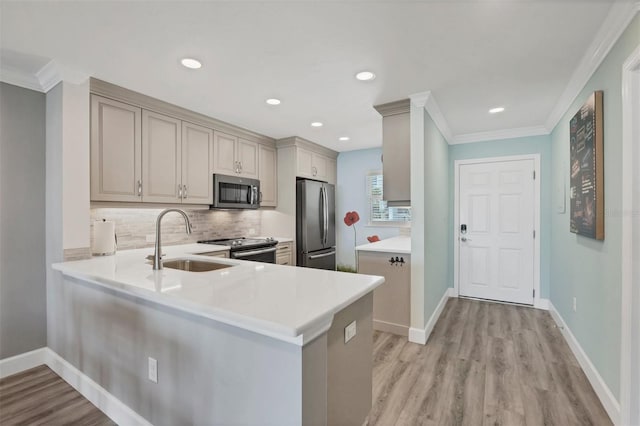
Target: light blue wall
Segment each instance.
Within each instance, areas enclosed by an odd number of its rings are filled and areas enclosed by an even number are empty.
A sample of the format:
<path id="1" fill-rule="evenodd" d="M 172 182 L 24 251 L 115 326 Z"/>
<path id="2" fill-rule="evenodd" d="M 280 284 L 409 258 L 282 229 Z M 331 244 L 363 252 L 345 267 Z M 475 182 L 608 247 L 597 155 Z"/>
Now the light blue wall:
<path id="1" fill-rule="evenodd" d="M 355 266 L 354 241 L 354 233 L 352 228 L 345 225 L 343 219 L 346 212 L 356 210 L 359 214 L 360 220 L 356 225 L 357 245 L 368 243 L 366 236 L 377 235 L 382 239 L 400 235 L 397 227 L 374 227 L 368 225 L 370 219 L 366 186 L 366 177 L 370 171 L 382 171 L 382 165 L 381 159 L 382 151 L 381 147 L 370 149 L 340 152 L 337 161 L 336 212 L 337 249 L 337 264 Z"/>
<path id="2" fill-rule="evenodd" d="M 621 167 L 622 153 L 621 148 L 622 130 L 621 71 L 623 62 L 640 42 L 640 17 L 636 16 L 561 120 L 552 133 L 552 187 L 562 184 L 566 189 L 566 205 L 569 205 L 568 177 L 569 173 L 569 120 L 594 90 L 604 90 L 604 160 L 605 236 L 604 242 L 571 234 L 569 230 L 569 212 L 562 214 L 551 213 L 551 301 L 563 318 L 615 397 L 619 398 L 620 389 L 621 267 L 621 214 L 622 200 L 620 188 L 622 182 Z M 572 309 L 573 297 L 577 297 L 577 312 Z"/>
<path id="3" fill-rule="evenodd" d="M 483 142 L 454 145 L 449 146 L 449 206 L 451 212 L 449 226 L 449 238 L 453 242 L 454 234 L 454 199 L 455 195 L 454 168 L 454 161 L 460 160 L 530 154 L 540 154 L 541 169 L 539 173 L 540 184 L 541 220 L 541 228 L 539 232 L 541 253 L 540 290 L 542 298 L 548 298 L 550 293 L 549 288 L 551 229 L 550 221 L 551 201 L 551 158 L 550 135 Z M 450 282 L 453 287 L 453 245 L 452 245 L 449 258 Z"/>
<path id="4" fill-rule="evenodd" d="M 424 315 L 425 323 L 430 318 L 451 282 L 449 266 L 451 239 L 448 231 L 450 222 L 449 193 L 449 159 L 448 144 L 429 115 L 425 111 L 424 116 L 424 248 L 425 255 L 424 264 L 424 304 L 425 308 Z"/>

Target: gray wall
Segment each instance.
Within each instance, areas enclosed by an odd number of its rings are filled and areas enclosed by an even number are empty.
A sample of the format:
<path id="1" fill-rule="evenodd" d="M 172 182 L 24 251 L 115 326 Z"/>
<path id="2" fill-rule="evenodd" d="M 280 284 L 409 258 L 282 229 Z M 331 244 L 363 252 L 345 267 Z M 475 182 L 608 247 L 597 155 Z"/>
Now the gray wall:
<path id="1" fill-rule="evenodd" d="M 46 346 L 46 301 L 45 266 L 45 94 L 2 83 L 0 83 L 0 280 L 0 359 Z"/>

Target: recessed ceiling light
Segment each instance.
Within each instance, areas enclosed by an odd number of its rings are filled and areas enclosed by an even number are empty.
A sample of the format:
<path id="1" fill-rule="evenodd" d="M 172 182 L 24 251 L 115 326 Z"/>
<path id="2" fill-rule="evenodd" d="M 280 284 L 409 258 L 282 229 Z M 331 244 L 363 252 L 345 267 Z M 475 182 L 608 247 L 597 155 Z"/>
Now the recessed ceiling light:
<path id="1" fill-rule="evenodd" d="M 270 98 L 266 100 L 266 103 L 270 105 L 278 105 L 282 102 L 278 99 L 274 98 Z"/>
<path id="2" fill-rule="evenodd" d="M 489 110 L 489 113 L 494 114 L 499 113 L 504 111 L 506 109 L 503 107 L 497 107 Z"/>
<path id="3" fill-rule="evenodd" d="M 184 58 L 181 60 L 181 64 L 186 67 L 192 69 L 198 69 L 202 67 L 202 63 L 199 61 L 195 59 L 191 58 Z"/>
<path id="4" fill-rule="evenodd" d="M 361 71 L 355 75 L 356 78 L 361 81 L 369 81 L 375 79 L 375 75 L 373 72 L 367 71 Z"/>
<path id="5" fill-rule="evenodd" d="M 351 139 L 347 136 L 341 136 L 343 137 L 339 137 L 339 141 L 347 141 Z"/>
<path id="6" fill-rule="evenodd" d="M 312 122 L 311 125 L 313 127 L 322 127 L 323 125 L 323 123 L 321 122 Z"/>

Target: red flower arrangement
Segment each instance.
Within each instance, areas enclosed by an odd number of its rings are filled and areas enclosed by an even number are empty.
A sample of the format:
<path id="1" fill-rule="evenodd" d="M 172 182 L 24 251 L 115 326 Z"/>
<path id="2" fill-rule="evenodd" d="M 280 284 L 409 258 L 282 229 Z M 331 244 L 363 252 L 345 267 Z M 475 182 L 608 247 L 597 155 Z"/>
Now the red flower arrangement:
<path id="1" fill-rule="evenodd" d="M 344 223 L 348 226 L 353 226 L 354 232 L 354 251 L 357 244 L 357 239 L 355 223 L 356 223 L 360 220 L 359 215 L 356 211 L 350 211 L 352 212 L 347 212 L 344 217 Z M 358 268 L 357 254 L 356 252 L 355 254 L 356 272 Z"/>

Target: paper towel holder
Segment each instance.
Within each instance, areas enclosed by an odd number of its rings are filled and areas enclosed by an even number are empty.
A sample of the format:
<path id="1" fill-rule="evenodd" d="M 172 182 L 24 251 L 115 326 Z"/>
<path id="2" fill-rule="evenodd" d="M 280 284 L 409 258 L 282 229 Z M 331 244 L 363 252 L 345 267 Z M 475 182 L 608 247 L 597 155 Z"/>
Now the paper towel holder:
<path id="1" fill-rule="evenodd" d="M 110 222 L 112 229 L 108 231 L 108 235 L 101 237 L 106 239 L 99 244 L 96 243 L 96 234 L 95 222 L 94 225 L 94 246 L 92 252 L 92 256 L 104 256 L 115 255 L 117 248 L 117 235 L 115 232 L 115 224 L 112 222 Z M 113 240 L 107 236 L 109 235 L 113 235 Z M 106 223 L 106 219 L 102 219 L 102 223 Z M 96 221 L 96 223 L 100 223 L 100 221 Z"/>

